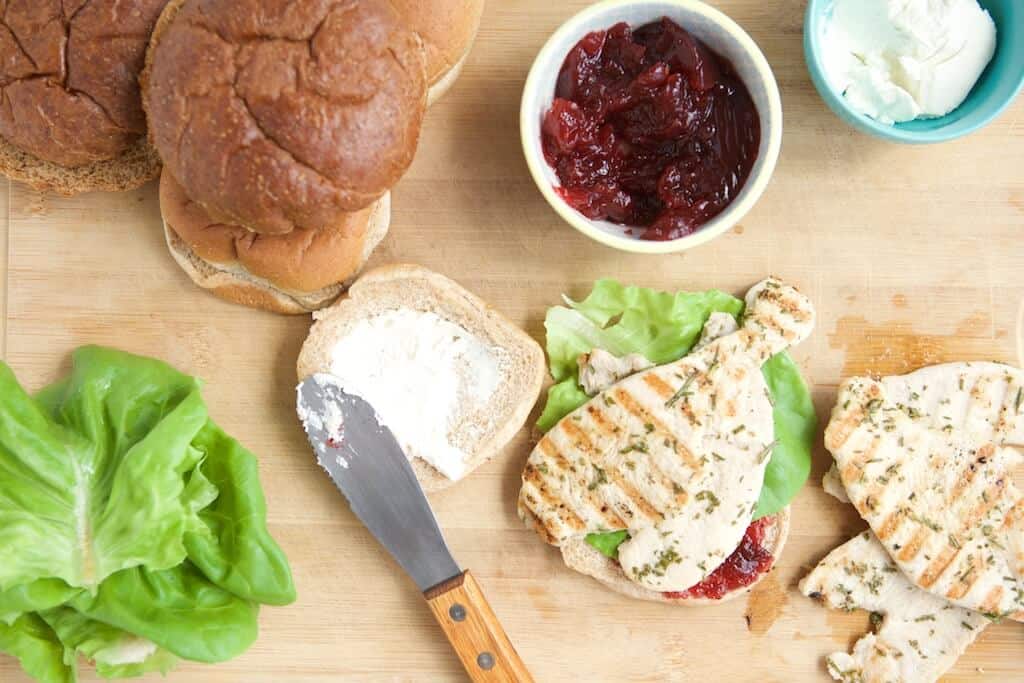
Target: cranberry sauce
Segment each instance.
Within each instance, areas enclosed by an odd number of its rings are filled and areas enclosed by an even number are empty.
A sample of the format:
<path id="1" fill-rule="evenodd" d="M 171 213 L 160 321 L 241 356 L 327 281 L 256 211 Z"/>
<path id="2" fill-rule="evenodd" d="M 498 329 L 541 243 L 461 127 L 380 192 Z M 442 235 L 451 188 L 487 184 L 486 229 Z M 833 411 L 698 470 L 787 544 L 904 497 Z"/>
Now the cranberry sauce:
<path id="1" fill-rule="evenodd" d="M 766 517 L 752 523 L 748 528 L 739 546 L 725 561 L 701 582 L 683 592 L 664 592 L 665 596 L 671 598 L 701 598 L 720 599 L 730 591 L 750 585 L 762 574 L 768 571 L 773 563 L 773 555 L 763 547 L 765 528 L 774 518 Z"/>
<path id="2" fill-rule="evenodd" d="M 669 240 L 688 235 L 722 211 L 742 189 L 756 158 L 760 140 L 759 118 L 751 97 L 729 62 L 712 51 L 671 20 L 665 18 L 633 30 L 624 22 L 586 36 L 568 53 L 558 77 L 554 101 L 542 122 L 543 155 L 559 176 L 561 197 L 587 217 L 642 228 L 642 239 Z"/>

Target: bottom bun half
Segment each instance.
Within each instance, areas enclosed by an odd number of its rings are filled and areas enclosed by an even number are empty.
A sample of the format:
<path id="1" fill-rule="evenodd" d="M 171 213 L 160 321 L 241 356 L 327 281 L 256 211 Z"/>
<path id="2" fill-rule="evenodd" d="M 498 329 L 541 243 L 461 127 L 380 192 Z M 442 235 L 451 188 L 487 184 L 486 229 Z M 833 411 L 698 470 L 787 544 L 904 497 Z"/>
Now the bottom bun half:
<path id="1" fill-rule="evenodd" d="M 37 190 L 65 196 L 73 196 L 84 192 L 99 191 L 117 192 L 134 189 L 157 177 L 160 173 L 161 164 L 155 149 L 142 137 L 115 158 L 97 161 L 80 166 L 69 168 L 37 157 L 21 150 L 5 139 L 0 138 L 0 174 L 24 183 Z"/>
<path id="2" fill-rule="evenodd" d="M 788 506 L 774 516 L 773 522 L 765 528 L 764 547 L 772 554 L 773 560 L 771 568 L 757 577 L 752 584 L 731 591 L 719 599 L 696 597 L 690 598 L 670 597 L 661 592 L 645 588 L 627 578 L 618 562 L 606 556 L 591 546 L 582 538 L 571 539 L 559 547 L 565 564 L 570 568 L 595 579 L 611 590 L 631 598 L 682 606 L 704 606 L 720 604 L 736 598 L 749 592 L 773 571 L 779 560 L 789 532 L 790 520 L 790 507 Z"/>
<path id="3" fill-rule="evenodd" d="M 316 231 L 297 230 L 283 235 L 260 235 L 240 226 L 214 222 L 199 205 L 190 200 L 166 170 L 161 176 L 160 199 L 166 242 L 173 258 L 195 283 L 217 296 L 230 302 L 283 314 L 304 314 L 326 307 L 338 298 L 354 280 L 374 249 L 386 235 L 390 220 L 390 193 L 386 194 L 368 208 L 347 215 L 341 224 Z"/>

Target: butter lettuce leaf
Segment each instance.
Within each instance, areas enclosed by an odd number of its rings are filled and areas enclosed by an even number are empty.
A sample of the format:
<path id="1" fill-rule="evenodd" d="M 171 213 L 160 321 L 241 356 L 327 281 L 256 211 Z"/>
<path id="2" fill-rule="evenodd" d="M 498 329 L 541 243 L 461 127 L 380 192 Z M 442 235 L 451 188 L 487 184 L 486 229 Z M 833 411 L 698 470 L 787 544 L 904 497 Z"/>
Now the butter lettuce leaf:
<path id="1" fill-rule="evenodd" d="M 589 534 L 585 538 L 586 542 L 606 556 L 612 558 L 617 558 L 619 545 L 629 538 L 629 533 L 625 530 L 619 530 L 619 531 Z"/>
<path id="2" fill-rule="evenodd" d="M 765 477 L 754 519 L 772 515 L 780 511 L 788 505 L 807 481 L 811 468 L 813 447 L 818 425 L 817 418 L 810 392 L 795 362 L 784 352 L 773 357 L 763 365 L 762 371 L 773 400 L 773 418 L 776 443 L 765 471 Z"/>
<path id="3" fill-rule="evenodd" d="M 72 683 L 76 681 L 77 672 L 74 664 L 66 664 L 66 654 L 64 646 L 50 626 L 36 614 L 30 613 L 22 616 L 9 625 L 0 623 L 0 651 L 8 653 L 18 659 L 23 669 L 39 683 Z"/>
<path id="4" fill-rule="evenodd" d="M 54 632 L 64 648 L 64 659 L 66 666 L 75 667 L 79 654 L 93 663 L 98 673 L 105 678 L 122 678 L 136 676 L 151 672 L 167 673 L 177 661 L 175 657 L 152 642 L 111 626 L 93 620 L 71 608 L 62 607 L 40 613 L 40 617 Z"/>
<path id="5" fill-rule="evenodd" d="M 34 401 L 24 392 L 7 366 L 0 366 L 0 496 L 0 545 L 4 559 L 0 566 L 0 591 L 43 578 L 59 578 L 71 586 L 92 590 L 109 575 L 128 567 L 143 566 L 156 570 L 174 567 L 186 558 L 183 534 L 198 524 L 198 509 L 190 509 L 183 497 L 187 474 L 199 464 L 202 454 L 189 444 L 208 420 L 197 382 L 160 362 L 89 346 L 74 353 L 72 376 Z"/>
<path id="6" fill-rule="evenodd" d="M 580 355 L 598 347 L 619 356 L 638 352 L 657 365 L 674 361 L 686 355 L 698 341 L 704 325 L 712 312 L 725 312 L 740 320 L 744 307 L 743 301 L 718 290 L 694 293 L 682 292 L 674 294 L 622 284 L 612 280 L 599 280 L 589 295 L 581 302 L 566 301 L 566 305 L 550 308 L 545 320 L 547 350 L 551 375 L 556 382 L 549 390 L 547 403 L 536 426 L 544 432 L 589 399 L 579 386 L 577 360 Z M 786 353 L 771 358 L 762 368 L 774 405 L 773 415 L 777 442 L 766 469 L 764 484 L 754 519 L 777 513 L 789 503 L 806 481 L 810 471 L 813 443 L 817 428 L 817 420 L 809 391 L 796 366 Z M 586 540 L 608 557 L 617 557 L 617 547 L 627 536 L 621 530 L 604 534 L 589 534 Z"/>
<path id="7" fill-rule="evenodd" d="M 738 317 L 744 308 L 741 301 L 723 292 L 715 290 L 696 293 L 683 292 L 672 294 L 634 286 L 625 286 L 613 280 L 597 280 L 591 293 L 582 301 L 576 302 L 566 299 L 566 305 L 549 309 L 545 321 L 547 349 L 551 374 L 555 382 L 578 377 L 577 360 L 580 354 L 599 348 L 618 356 L 638 352 L 657 365 L 678 359 L 692 348 L 700 336 L 704 323 L 712 312 L 721 311 Z"/>
<path id="8" fill-rule="evenodd" d="M 24 613 L 48 610 L 63 604 L 79 593 L 83 589 L 73 588 L 59 579 L 40 579 L 35 581 L 10 588 L 0 592 L 0 623 L 11 624 Z"/>
<path id="9" fill-rule="evenodd" d="M 150 640 L 181 658 L 200 662 L 213 663 L 226 661 L 241 654 L 256 640 L 258 605 L 235 595 L 211 582 L 189 561 L 173 569 L 155 572 L 138 567 L 117 573 L 103 582 L 95 596 L 82 592 L 67 604 L 88 617 Z"/>
<path id="10" fill-rule="evenodd" d="M 209 420 L 198 381 L 158 361 L 98 347 L 84 347 L 73 354 L 71 375 L 31 397 L 19 385 L 7 365 L 0 364 L 0 651 L 16 655 L 30 675 L 48 683 L 73 682 L 79 654 L 93 661 L 102 677 L 125 677 L 169 669 L 177 657 L 204 662 L 222 662 L 243 653 L 256 640 L 259 603 L 285 605 L 296 598 L 288 561 L 266 527 L 266 503 L 260 483 L 256 457 Z"/>
<path id="11" fill-rule="evenodd" d="M 284 554 L 271 536 L 266 525 L 266 503 L 258 475 L 258 464 L 255 456 L 211 422 L 193 439 L 193 445 L 205 456 L 199 471 L 218 492 L 216 499 L 198 514 L 203 525 L 199 531 L 186 533 L 184 540 L 189 559 L 211 582 L 243 599 L 270 605 L 284 605 L 295 601 L 296 595 L 288 562 Z"/>

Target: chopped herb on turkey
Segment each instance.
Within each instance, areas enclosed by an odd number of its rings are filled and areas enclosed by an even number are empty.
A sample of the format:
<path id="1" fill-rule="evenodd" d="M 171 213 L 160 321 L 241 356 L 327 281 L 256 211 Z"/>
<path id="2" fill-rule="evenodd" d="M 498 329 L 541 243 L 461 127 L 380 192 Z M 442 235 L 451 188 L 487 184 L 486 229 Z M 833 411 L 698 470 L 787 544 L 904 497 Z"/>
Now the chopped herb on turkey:
<path id="1" fill-rule="evenodd" d="M 549 309 L 545 322 L 550 370 L 556 383 L 549 391 L 546 405 L 537 427 L 545 432 L 591 398 L 579 383 L 579 356 L 600 348 L 620 358 L 637 352 L 656 365 L 663 365 L 689 354 L 700 338 L 703 328 L 713 313 L 725 313 L 739 321 L 744 313 L 744 302 L 721 291 L 667 293 L 645 288 L 626 286 L 612 280 L 600 280 L 584 300 Z M 772 408 L 776 441 L 764 447 L 764 457 L 769 457 L 754 520 L 777 513 L 788 504 L 804 484 L 810 471 L 812 443 L 818 426 L 810 394 L 794 362 L 783 351 L 761 366 Z M 627 531 L 588 534 L 587 542 L 609 557 L 617 557 L 618 546 L 629 537 Z M 684 378 L 665 404 L 678 409 L 697 388 L 695 373 Z M 612 397 L 602 394 L 605 405 L 614 406 Z M 719 366 L 717 358 L 709 366 L 708 373 Z M 743 431 L 743 425 L 736 426 L 737 437 Z M 718 396 L 712 396 L 712 404 L 720 400 Z"/>

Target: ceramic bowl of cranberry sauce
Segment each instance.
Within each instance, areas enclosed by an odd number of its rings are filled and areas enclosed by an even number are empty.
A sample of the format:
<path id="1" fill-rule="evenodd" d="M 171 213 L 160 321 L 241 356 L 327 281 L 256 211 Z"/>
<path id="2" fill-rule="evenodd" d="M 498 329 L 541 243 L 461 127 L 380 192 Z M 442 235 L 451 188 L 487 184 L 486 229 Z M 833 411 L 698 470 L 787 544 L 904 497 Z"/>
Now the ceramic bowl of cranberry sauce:
<path id="1" fill-rule="evenodd" d="M 620 250 L 642 253 L 671 253 L 700 245 L 731 229 L 752 207 L 764 191 L 775 168 L 782 138 L 782 112 L 778 87 L 765 57 L 751 38 L 731 18 L 697 0 L 605 0 L 575 15 L 555 32 L 538 54 L 525 84 L 520 113 L 520 132 L 528 167 L 542 194 L 566 222 L 595 240 Z"/>

